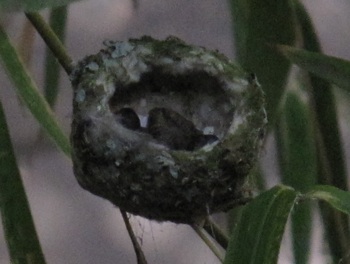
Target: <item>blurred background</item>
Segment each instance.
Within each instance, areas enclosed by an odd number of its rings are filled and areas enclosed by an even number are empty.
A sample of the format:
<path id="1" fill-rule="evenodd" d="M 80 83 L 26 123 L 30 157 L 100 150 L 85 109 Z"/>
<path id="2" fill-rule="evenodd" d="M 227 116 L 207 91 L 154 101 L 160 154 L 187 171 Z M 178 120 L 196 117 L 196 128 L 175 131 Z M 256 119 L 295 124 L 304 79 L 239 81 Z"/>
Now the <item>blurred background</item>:
<path id="1" fill-rule="evenodd" d="M 48 263 L 53 264 L 68 263 L 120 263 L 125 264 L 136 263 L 136 258 L 119 210 L 110 203 L 81 189 L 72 172 L 72 164 L 41 132 L 35 120 L 18 99 L 5 73 L 0 70 L 0 96 L 3 100 L 13 142 L 39 237 Z M 123 40 L 148 35 L 161 39 L 173 34 L 191 44 L 218 50 L 234 60 L 235 54 L 231 21 L 228 0 L 204 0 L 139 0 L 136 10 L 131 0 L 91 0 L 72 3 L 69 8 L 65 46 L 75 61 L 87 55 L 96 53 L 101 49 L 103 40 Z M 131 216 L 132 223 L 149 263 L 196 264 L 214 264 L 220 262 L 189 226 L 166 223 L 158 223 L 138 217 Z M 311 15 L 326 54 L 350 59 L 350 30 L 349 1 L 304 0 L 303 2 Z M 68 135 L 70 130 L 72 90 L 67 75 L 62 71 L 60 82 L 61 87 L 55 111 L 62 126 Z M 26 20 L 22 13 L 7 13 L 1 16 L 1 21 L 15 44 L 24 45 L 31 42 L 22 39 Z M 43 82 L 45 46 L 40 37 L 35 35 L 33 50 L 28 65 L 36 83 L 40 86 Z M 278 180 L 273 147 L 273 137 L 268 137 L 261 161 L 269 187 L 275 185 Z M 337 90 L 337 98 L 339 102 L 340 122 L 347 160 L 350 154 L 350 142 L 349 109 L 341 106 L 349 102 L 349 95 Z M 317 231 L 317 219 L 315 225 L 313 254 L 310 263 L 327 263 L 322 246 L 322 234 Z M 287 228 L 280 256 L 279 263 L 292 263 L 292 258 Z M 0 228 L 0 264 L 9 264 L 9 259 L 2 228 Z M 47 17 L 47 10 L 40 13 Z"/>

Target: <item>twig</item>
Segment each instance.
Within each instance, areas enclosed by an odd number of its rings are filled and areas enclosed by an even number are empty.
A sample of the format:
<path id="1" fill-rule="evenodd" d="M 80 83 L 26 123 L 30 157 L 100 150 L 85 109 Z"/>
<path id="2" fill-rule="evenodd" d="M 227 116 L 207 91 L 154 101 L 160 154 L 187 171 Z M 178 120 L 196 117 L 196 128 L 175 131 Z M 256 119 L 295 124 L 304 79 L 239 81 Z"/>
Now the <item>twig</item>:
<path id="1" fill-rule="evenodd" d="M 224 233 L 218 225 L 209 219 L 206 219 L 203 227 L 206 232 L 213 237 L 219 245 L 225 249 L 227 248 L 228 244 L 228 240 L 229 240 L 228 236 Z"/>
<path id="2" fill-rule="evenodd" d="M 26 16 L 36 29 L 59 62 L 69 76 L 73 69 L 73 64 L 71 58 L 66 51 L 62 43 L 55 33 L 51 28 L 39 14 L 35 12 L 27 12 Z M 138 264 L 147 264 L 147 261 L 133 231 L 126 212 L 120 209 L 125 224 L 133 245 L 136 255 Z"/>
<path id="3" fill-rule="evenodd" d="M 31 22 L 55 56 L 68 75 L 72 72 L 73 68 L 72 60 L 66 51 L 62 43 L 54 32 L 41 16 L 41 15 L 35 12 L 29 12 L 25 13 L 30 22 Z"/>
<path id="4" fill-rule="evenodd" d="M 191 225 L 192 228 L 198 235 L 203 241 L 211 250 L 222 263 L 224 261 L 224 257 L 217 246 L 208 238 L 208 233 L 202 228 L 196 225 Z"/>
<path id="5" fill-rule="evenodd" d="M 136 255 L 138 264 L 147 264 L 147 261 L 142 250 L 141 246 L 140 246 L 134 233 L 128 218 L 127 214 L 124 210 L 120 209 L 125 225 L 134 248 Z"/>

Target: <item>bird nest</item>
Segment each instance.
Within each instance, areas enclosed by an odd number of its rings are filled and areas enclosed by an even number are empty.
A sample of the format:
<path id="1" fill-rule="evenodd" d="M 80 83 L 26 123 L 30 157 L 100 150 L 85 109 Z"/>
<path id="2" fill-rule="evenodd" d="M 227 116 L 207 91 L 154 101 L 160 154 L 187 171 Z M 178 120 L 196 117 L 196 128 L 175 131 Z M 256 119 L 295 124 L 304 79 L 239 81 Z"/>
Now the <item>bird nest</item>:
<path id="1" fill-rule="evenodd" d="M 88 56 L 78 63 L 71 77 L 74 89 L 72 135 L 74 173 L 80 185 L 90 192 L 107 199 L 125 211 L 160 221 L 172 221 L 178 223 L 193 223 L 214 212 L 225 211 L 238 204 L 244 203 L 249 196 L 249 192 L 246 186 L 247 176 L 256 162 L 264 133 L 266 118 L 263 93 L 254 75 L 247 74 L 221 54 L 215 51 L 209 51 L 204 48 L 191 46 L 174 37 L 161 41 L 147 37 L 121 42 L 104 42 L 106 48 L 95 55 Z"/>

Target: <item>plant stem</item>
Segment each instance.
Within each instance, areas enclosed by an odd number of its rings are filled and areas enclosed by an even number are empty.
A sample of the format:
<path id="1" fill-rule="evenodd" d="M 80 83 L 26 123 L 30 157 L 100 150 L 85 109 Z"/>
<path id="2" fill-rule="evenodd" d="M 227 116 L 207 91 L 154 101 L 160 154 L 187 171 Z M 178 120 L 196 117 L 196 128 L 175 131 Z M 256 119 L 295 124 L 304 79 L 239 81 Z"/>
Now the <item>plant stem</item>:
<path id="1" fill-rule="evenodd" d="M 120 209 L 124 222 L 134 248 L 136 255 L 138 264 L 147 264 L 147 261 L 141 247 L 138 242 L 136 237 L 131 226 L 127 213 L 124 210 Z"/>
<path id="2" fill-rule="evenodd" d="M 52 29 L 37 12 L 29 12 L 25 13 L 27 17 L 36 29 L 59 62 L 69 76 L 73 69 L 73 63 L 71 58 L 66 51 L 62 43 L 58 37 Z M 124 210 L 120 210 L 135 251 L 137 258 L 137 264 L 147 264 L 147 261 L 133 231 L 126 212 Z"/>
<path id="3" fill-rule="evenodd" d="M 206 232 L 208 232 L 219 245 L 225 249 L 227 248 L 229 239 L 228 237 L 221 229 L 218 225 L 209 219 L 206 219 L 203 227 Z"/>
<path id="4" fill-rule="evenodd" d="M 49 49 L 49 47 L 46 47 L 45 57 L 45 87 L 44 89 L 45 93 L 45 97 L 51 108 L 53 108 L 57 100 L 59 89 L 60 71 L 60 67 L 55 57 Z M 50 26 L 62 43 L 64 43 L 66 28 L 68 11 L 67 6 L 62 6 L 51 10 L 50 15 L 49 22 Z"/>
<path id="5" fill-rule="evenodd" d="M 16 92 L 21 98 L 38 122 L 52 138 L 56 142 L 58 147 L 69 157 L 71 153 L 70 141 L 60 127 L 55 117 L 46 101 L 38 90 L 35 84 L 27 72 L 15 49 L 11 43 L 6 33 L 0 23 L 0 58 L 9 77 L 12 81 L 16 90 Z"/>
<path id="6" fill-rule="evenodd" d="M 7 243 L 11 263 L 32 264 L 46 264 L 45 259 L 43 254 L 30 210 L 29 203 L 27 198 L 13 149 L 4 112 L 0 100 L 0 188 L 0 214 L 4 231 L 4 237 Z"/>
<path id="7" fill-rule="evenodd" d="M 208 233 L 202 228 L 197 225 L 191 225 L 192 228 L 198 235 L 203 241 L 211 250 L 220 261 L 222 262 L 224 261 L 224 257 L 222 253 L 220 252 L 218 247 L 214 244 L 212 240 L 208 238 Z"/>
<path id="8" fill-rule="evenodd" d="M 62 43 L 57 36 L 53 31 L 49 25 L 45 22 L 41 15 L 35 12 L 29 12 L 25 13 L 30 22 L 31 22 L 43 39 L 47 45 L 51 50 L 54 54 L 57 59 L 68 75 L 72 72 L 73 66 L 72 59 L 67 53 Z"/>

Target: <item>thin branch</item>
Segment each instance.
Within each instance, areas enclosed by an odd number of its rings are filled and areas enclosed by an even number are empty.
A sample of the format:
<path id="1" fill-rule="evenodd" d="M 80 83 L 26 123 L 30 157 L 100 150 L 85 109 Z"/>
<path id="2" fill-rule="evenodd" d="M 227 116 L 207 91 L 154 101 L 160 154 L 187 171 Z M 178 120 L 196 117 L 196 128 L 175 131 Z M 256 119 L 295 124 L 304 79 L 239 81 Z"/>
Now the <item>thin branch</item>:
<path id="1" fill-rule="evenodd" d="M 55 57 L 49 49 L 48 46 L 45 51 L 45 84 L 44 89 L 45 93 L 45 97 L 49 104 L 51 108 L 53 108 L 57 100 L 59 89 L 60 71 L 60 67 Z M 52 9 L 50 13 L 49 20 L 49 24 L 51 28 L 55 33 L 60 40 L 60 41 L 64 43 L 66 32 L 68 10 L 67 6 L 60 6 L 60 7 Z"/>
<path id="2" fill-rule="evenodd" d="M 209 219 L 206 219 L 203 227 L 206 232 L 213 237 L 213 238 L 219 245 L 225 249 L 227 248 L 228 244 L 228 240 L 229 240 L 228 236 L 224 233 L 218 225 Z"/>
<path id="3" fill-rule="evenodd" d="M 208 234 L 204 229 L 196 225 L 191 225 L 192 228 L 198 235 L 203 241 L 211 250 L 222 263 L 224 261 L 224 257 L 222 253 L 219 248 L 215 245 L 211 239 L 209 239 Z"/>
<path id="4" fill-rule="evenodd" d="M 136 255 L 138 264 L 147 264 L 147 261 L 141 247 L 138 242 L 136 237 L 134 233 L 131 225 L 127 214 L 124 210 L 120 209 L 125 225 L 134 248 Z"/>
<path id="5" fill-rule="evenodd" d="M 72 72 L 73 66 L 71 58 L 66 51 L 62 43 L 57 36 L 50 27 L 41 16 L 41 15 L 35 12 L 29 12 L 25 13 L 30 22 L 31 22 L 55 56 L 68 75 Z"/>

